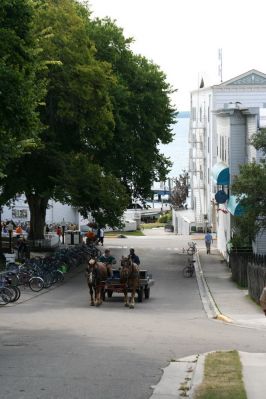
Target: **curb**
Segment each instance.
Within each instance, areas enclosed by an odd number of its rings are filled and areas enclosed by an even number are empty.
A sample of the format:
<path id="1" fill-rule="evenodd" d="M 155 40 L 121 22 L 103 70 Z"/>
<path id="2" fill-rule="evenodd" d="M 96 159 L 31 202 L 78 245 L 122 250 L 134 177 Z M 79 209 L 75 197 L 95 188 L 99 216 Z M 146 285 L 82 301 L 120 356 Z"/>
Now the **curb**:
<path id="1" fill-rule="evenodd" d="M 227 317 L 227 316 L 220 313 L 220 314 L 217 315 L 216 319 L 219 320 L 223 321 L 227 323 L 233 323 L 233 320 L 229 317 Z"/>
<path id="2" fill-rule="evenodd" d="M 195 268 L 197 281 L 201 298 L 203 305 L 203 306 L 208 317 L 213 319 L 222 321 L 228 323 L 233 323 L 233 320 L 225 315 L 222 314 L 218 308 L 213 298 L 210 290 L 206 280 L 202 269 L 198 252 L 196 252 L 196 257 Z"/>
<path id="3" fill-rule="evenodd" d="M 192 399 L 193 399 L 194 394 L 197 387 L 202 383 L 204 376 L 204 369 L 206 353 L 202 354 L 199 354 L 197 360 L 193 374 L 192 378 L 191 383 L 189 394 L 189 398 Z"/>
<path id="4" fill-rule="evenodd" d="M 149 399 L 168 399 L 187 398 L 191 398 L 191 390 L 193 381 L 200 381 L 195 375 L 196 371 L 198 375 L 197 365 L 198 359 L 200 355 L 194 355 L 179 359 L 171 362 L 164 368 L 160 370 L 164 371 L 160 380 L 156 385 L 152 386 L 153 392 Z"/>

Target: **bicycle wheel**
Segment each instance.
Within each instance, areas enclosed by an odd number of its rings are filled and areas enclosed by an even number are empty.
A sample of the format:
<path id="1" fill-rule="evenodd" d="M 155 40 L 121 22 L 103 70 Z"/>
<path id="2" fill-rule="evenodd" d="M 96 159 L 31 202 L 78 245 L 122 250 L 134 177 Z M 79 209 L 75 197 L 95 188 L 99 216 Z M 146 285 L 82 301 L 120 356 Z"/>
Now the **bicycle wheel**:
<path id="1" fill-rule="evenodd" d="M 44 288 L 46 288 L 46 289 L 51 287 L 53 283 L 55 283 L 55 281 L 53 279 L 53 277 L 51 273 L 46 273 L 46 274 L 42 276 L 42 280 L 44 281 Z"/>
<path id="2" fill-rule="evenodd" d="M 183 270 L 183 276 L 187 278 L 192 277 L 193 273 L 193 268 L 192 270 L 191 266 L 186 266 Z"/>
<path id="3" fill-rule="evenodd" d="M 10 290 L 8 288 L 4 287 L 0 289 L 0 305 L 2 306 L 6 305 L 10 302 L 12 298 L 12 294 Z"/>
<path id="4" fill-rule="evenodd" d="M 44 287 L 44 280 L 40 277 L 32 277 L 29 281 L 29 286 L 32 291 L 37 292 L 41 291 Z"/>
<path id="5" fill-rule="evenodd" d="M 64 275 L 62 271 L 61 270 L 57 270 L 53 272 L 53 275 L 56 281 L 56 283 L 60 283 L 64 281 Z"/>
<path id="6" fill-rule="evenodd" d="M 17 293 L 16 288 L 11 286 L 8 286 L 8 290 L 10 291 L 11 295 L 11 297 L 10 302 L 14 302 L 16 301 Z"/>
<path id="7" fill-rule="evenodd" d="M 16 293 L 16 298 L 15 296 L 14 302 L 18 301 L 18 299 L 19 299 L 21 295 L 21 291 L 19 287 L 16 286 L 11 288 L 15 289 Z"/>

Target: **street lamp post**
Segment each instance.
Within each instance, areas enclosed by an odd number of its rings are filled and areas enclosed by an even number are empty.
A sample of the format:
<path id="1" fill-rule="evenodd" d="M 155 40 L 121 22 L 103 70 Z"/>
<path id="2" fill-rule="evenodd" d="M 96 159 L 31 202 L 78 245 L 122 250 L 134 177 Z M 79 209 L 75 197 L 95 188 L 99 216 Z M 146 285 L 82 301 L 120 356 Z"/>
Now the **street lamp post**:
<path id="1" fill-rule="evenodd" d="M 8 225 L 7 224 L 7 228 L 9 235 L 9 253 L 12 253 L 12 239 L 13 229 L 13 225 L 10 221 Z"/>
<path id="2" fill-rule="evenodd" d="M 66 223 L 64 219 L 64 217 L 61 223 L 62 231 L 62 244 L 66 243 L 65 242 L 65 233 Z"/>

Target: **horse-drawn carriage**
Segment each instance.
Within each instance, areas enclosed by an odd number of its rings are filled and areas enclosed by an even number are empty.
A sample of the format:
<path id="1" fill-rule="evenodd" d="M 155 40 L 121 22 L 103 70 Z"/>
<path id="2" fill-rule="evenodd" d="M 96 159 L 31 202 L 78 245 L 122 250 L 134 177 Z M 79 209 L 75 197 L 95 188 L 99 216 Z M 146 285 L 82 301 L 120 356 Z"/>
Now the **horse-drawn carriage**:
<path id="1" fill-rule="evenodd" d="M 138 266 L 134 263 L 132 261 L 130 257 L 122 257 L 121 263 L 121 267 L 117 269 L 112 269 L 112 276 L 108 277 L 107 272 L 107 268 L 105 264 L 95 259 L 91 259 L 86 272 L 88 284 L 90 291 L 91 301 L 91 305 L 99 306 L 106 298 L 106 297 L 111 298 L 114 293 L 124 293 L 124 305 L 134 309 L 135 299 L 135 294 L 137 294 L 138 302 L 142 302 L 144 298 L 148 299 L 150 296 L 150 288 L 154 283 L 152 276 L 147 270 L 140 270 Z M 129 300 L 128 293 L 132 293 Z"/>
<path id="2" fill-rule="evenodd" d="M 107 279 L 103 286 L 103 293 L 102 291 L 103 300 L 105 300 L 107 295 L 108 299 L 112 297 L 113 293 L 124 293 L 126 282 L 122 283 L 121 280 L 121 271 L 117 269 L 113 269 L 113 277 Z M 148 299 L 150 298 L 150 287 L 155 284 L 151 274 L 146 270 L 139 270 L 139 281 L 137 286 L 136 291 L 138 302 L 143 302 L 143 298 Z M 133 290 L 128 286 L 126 291 L 130 292 Z"/>

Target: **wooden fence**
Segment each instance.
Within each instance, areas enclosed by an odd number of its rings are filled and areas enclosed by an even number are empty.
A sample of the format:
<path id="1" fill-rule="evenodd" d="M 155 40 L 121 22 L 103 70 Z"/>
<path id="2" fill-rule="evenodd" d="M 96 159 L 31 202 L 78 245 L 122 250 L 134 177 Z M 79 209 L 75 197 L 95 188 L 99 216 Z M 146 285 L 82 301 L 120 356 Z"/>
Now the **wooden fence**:
<path id="1" fill-rule="evenodd" d="M 237 252 L 235 251 L 230 254 L 229 261 L 229 265 L 231 269 L 232 275 L 232 280 L 236 282 L 240 286 L 244 288 L 248 288 L 249 294 L 258 304 L 259 300 L 262 290 L 266 285 L 266 255 L 256 255 L 251 252 Z"/>

